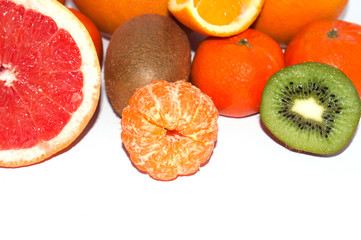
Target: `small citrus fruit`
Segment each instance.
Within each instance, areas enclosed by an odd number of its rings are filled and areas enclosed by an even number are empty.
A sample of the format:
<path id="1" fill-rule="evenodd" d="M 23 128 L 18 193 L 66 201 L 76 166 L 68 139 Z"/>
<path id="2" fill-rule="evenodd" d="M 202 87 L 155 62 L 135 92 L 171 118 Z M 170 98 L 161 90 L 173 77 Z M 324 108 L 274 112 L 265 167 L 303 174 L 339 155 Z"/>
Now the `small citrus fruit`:
<path id="1" fill-rule="evenodd" d="M 170 16 L 167 6 L 168 0 L 116 0 L 118 1 L 110 0 L 73 0 L 79 10 L 92 20 L 98 27 L 100 31 L 111 35 L 119 25 L 132 18 L 136 16 L 148 13 L 153 14 L 158 14 L 166 16 Z"/>
<path id="2" fill-rule="evenodd" d="M 320 20 L 309 25 L 296 35 L 287 47 L 285 51 L 285 57 L 286 65 L 293 65 L 297 63 L 308 62 L 319 62 L 331 65 L 341 70 L 349 77 L 356 87 L 359 94 L 361 97 L 361 60 L 360 56 L 361 50 L 361 26 L 357 24 L 340 20 Z"/>
<path id="3" fill-rule="evenodd" d="M 34 164 L 42 161 L 63 149 L 75 140 L 85 127 L 95 111 L 98 102 L 100 89 L 100 67 L 94 46 L 90 37 L 83 25 L 66 7 L 53 0 L 0 0 L 0 7 L 0 76 L 0 167 L 17 167 Z"/>
<path id="4" fill-rule="evenodd" d="M 84 25 L 88 31 L 92 39 L 97 52 L 98 58 L 100 63 L 102 63 L 103 55 L 103 49 L 102 38 L 100 33 L 98 29 L 94 23 L 87 17 L 83 14 L 77 10 L 72 8 L 69 8 L 69 9 Z"/>
<path id="5" fill-rule="evenodd" d="M 191 82 L 209 96 L 211 97 L 221 115 L 232 117 L 245 117 L 259 112 L 261 97 L 263 88 L 270 76 L 280 69 L 284 67 L 284 57 L 280 45 L 268 36 L 258 31 L 252 29 L 248 29 L 240 34 L 226 38 L 209 37 L 202 41 L 195 53 L 191 71 Z"/>
<path id="6" fill-rule="evenodd" d="M 237 34 L 247 29 L 255 20 L 259 14 L 265 1 L 263 0 L 245 0 L 241 1 L 227 0 L 205 0 L 201 1 L 197 0 L 169 0 L 168 8 L 172 14 L 183 24 L 193 30 L 203 34 L 215 36 L 229 36 Z"/>
<path id="7" fill-rule="evenodd" d="M 318 1 L 310 0 L 266 0 L 262 10 L 259 16 L 253 26 L 256 30 L 262 31 L 277 41 L 282 44 L 286 44 L 305 26 L 315 21 L 325 19 L 336 19 L 341 15 L 349 0 L 316 0 Z"/>
<path id="8" fill-rule="evenodd" d="M 198 171 L 209 159 L 214 148 L 214 144 L 217 138 L 218 130 L 217 122 L 218 118 L 218 113 L 213 103 L 210 98 L 188 82 L 184 81 L 178 81 L 174 83 L 162 80 L 158 80 L 150 83 L 136 91 L 129 102 L 129 106 L 124 109 L 121 124 L 122 129 L 121 138 L 125 147 L 129 153 L 131 160 L 140 171 L 147 173 L 153 178 L 159 180 L 172 180 L 181 175 L 191 175 Z"/>

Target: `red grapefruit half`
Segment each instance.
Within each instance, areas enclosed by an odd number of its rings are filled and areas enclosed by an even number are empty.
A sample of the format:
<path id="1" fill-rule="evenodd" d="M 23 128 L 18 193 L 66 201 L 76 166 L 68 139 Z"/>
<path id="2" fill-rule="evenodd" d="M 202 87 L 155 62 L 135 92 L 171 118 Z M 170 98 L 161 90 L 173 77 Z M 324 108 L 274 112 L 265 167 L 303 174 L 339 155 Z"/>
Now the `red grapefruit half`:
<path id="1" fill-rule="evenodd" d="M 94 114 L 99 99 L 100 87 L 100 67 L 96 51 L 88 32 L 78 19 L 63 5 L 54 0 L 0 0 L 0 161 L 0 167 L 17 167 L 29 165 L 43 161 L 66 147 L 77 138 Z"/>

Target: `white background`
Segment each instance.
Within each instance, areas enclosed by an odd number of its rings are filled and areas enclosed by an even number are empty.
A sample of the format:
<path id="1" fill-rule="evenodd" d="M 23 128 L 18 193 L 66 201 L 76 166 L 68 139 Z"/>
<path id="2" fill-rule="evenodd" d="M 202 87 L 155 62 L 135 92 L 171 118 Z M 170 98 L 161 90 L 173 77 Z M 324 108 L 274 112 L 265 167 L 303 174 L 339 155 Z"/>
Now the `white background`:
<path id="1" fill-rule="evenodd" d="M 349 146 L 341 153 L 332 157 L 318 157 L 292 152 L 272 139 L 261 125 L 259 114 L 243 119 L 219 117 L 219 137 L 210 162 L 194 175 L 180 178 L 169 182 L 157 181 L 137 171 L 130 162 L 120 138 L 120 120 L 111 109 L 103 86 L 98 110 L 82 136 L 69 148 L 45 162 L 34 166 L 14 169 L 0 169 L 0 240 L 47 239 L 107 239 L 237 239 L 254 240 L 276 239 L 281 240 L 312 239 L 339 239 L 346 240 L 361 239 L 361 133 L 359 128 Z M 357 0 L 350 0 L 342 19 L 361 24 L 361 2 Z M 108 40 L 103 39 L 106 48 Z"/>

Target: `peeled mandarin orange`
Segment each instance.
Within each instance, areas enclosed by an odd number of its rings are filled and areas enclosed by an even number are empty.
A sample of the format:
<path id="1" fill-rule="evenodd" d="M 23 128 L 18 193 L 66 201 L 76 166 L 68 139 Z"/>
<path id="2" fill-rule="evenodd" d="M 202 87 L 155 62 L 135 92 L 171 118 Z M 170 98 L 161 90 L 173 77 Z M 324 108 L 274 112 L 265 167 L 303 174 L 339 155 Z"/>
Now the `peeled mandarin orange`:
<path id="1" fill-rule="evenodd" d="M 91 118 L 95 110 L 99 99 L 100 85 L 100 70 L 98 58 L 92 41 L 86 29 L 76 17 L 64 6 L 53 0 L 0 0 L 0 69 L 0 167 L 17 167 L 29 165 L 43 161 L 71 144 L 80 134 Z"/>
<path id="2" fill-rule="evenodd" d="M 310 0 L 266 0 L 259 16 L 253 25 L 254 29 L 264 32 L 278 42 L 285 45 L 304 27 L 312 22 L 324 19 L 336 19 L 341 15 L 349 0 L 316 0 L 318 1 Z"/>
<path id="3" fill-rule="evenodd" d="M 241 1 L 227 0 L 169 0 L 168 8 L 173 15 L 184 25 L 193 30 L 203 34 L 215 36 L 229 36 L 237 34 L 247 29 L 255 20 L 259 14 L 265 1 L 263 0 L 245 0 Z"/>
<path id="4" fill-rule="evenodd" d="M 191 82 L 203 92 L 207 94 L 211 98 L 218 110 L 220 115 L 231 117 L 244 117 L 255 114 L 259 112 L 262 93 L 264 87 L 268 79 L 285 65 L 283 52 L 279 44 L 267 35 L 253 29 L 249 29 L 239 34 L 228 38 L 210 37 L 201 42 L 195 53 L 192 65 L 191 74 Z"/>
<path id="5" fill-rule="evenodd" d="M 102 38 L 100 32 L 94 23 L 87 17 L 83 14 L 77 10 L 72 8 L 69 8 L 69 9 L 84 25 L 88 31 L 91 37 L 97 52 L 98 58 L 100 63 L 102 63 L 103 55 L 103 49 Z"/>
<path id="6" fill-rule="evenodd" d="M 78 9 L 85 15 L 91 19 L 97 26 L 99 30 L 110 35 L 115 31 L 117 27 L 126 21 L 136 16 L 149 13 L 150 14 L 158 14 L 166 16 L 170 16 L 167 6 L 168 0 L 116 0 L 118 1 L 110 0 L 73 0 Z"/>
<path id="7" fill-rule="evenodd" d="M 210 98 L 188 82 L 182 80 L 173 83 L 161 80 L 156 80 L 138 89 L 130 99 L 129 106 L 125 108 L 122 115 L 121 124 L 122 129 L 121 138 L 125 147 L 129 153 L 131 160 L 140 171 L 147 173 L 153 178 L 157 180 L 172 180 L 181 175 L 190 175 L 196 173 L 209 159 L 213 151 L 218 132 L 218 113 L 213 103 Z"/>

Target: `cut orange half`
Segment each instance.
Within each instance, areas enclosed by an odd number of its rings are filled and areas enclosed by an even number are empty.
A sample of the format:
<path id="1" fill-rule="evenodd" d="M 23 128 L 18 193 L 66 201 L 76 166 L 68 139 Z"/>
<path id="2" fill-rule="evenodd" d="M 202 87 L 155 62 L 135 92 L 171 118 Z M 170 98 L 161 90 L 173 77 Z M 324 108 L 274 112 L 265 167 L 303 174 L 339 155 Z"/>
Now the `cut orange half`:
<path id="1" fill-rule="evenodd" d="M 100 68 L 97 54 L 91 39 L 86 29 L 81 23 L 66 7 L 54 0 L 0 0 L 0 142 L 0 167 L 17 167 L 29 165 L 43 161 L 66 147 L 76 139 L 88 123 L 95 111 L 99 99 L 100 85 Z"/>
<path id="2" fill-rule="evenodd" d="M 207 35 L 224 37 L 237 34 L 249 28 L 256 19 L 260 12 L 264 3 L 264 0 L 169 0 L 168 5 L 169 11 L 184 25 L 197 32 Z"/>

